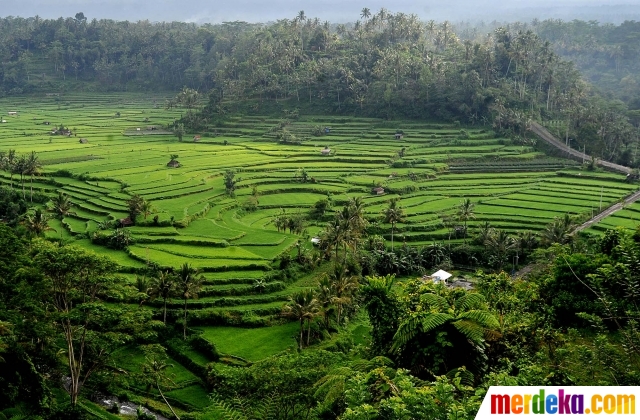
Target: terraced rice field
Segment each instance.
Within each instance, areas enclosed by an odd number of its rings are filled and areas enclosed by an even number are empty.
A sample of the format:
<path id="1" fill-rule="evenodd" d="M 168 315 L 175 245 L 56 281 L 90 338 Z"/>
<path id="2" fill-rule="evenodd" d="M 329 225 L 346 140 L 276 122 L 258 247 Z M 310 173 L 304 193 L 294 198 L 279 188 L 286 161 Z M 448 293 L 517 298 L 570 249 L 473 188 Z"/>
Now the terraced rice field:
<path id="1" fill-rule="evenodd" d="M 510 232 L 524 229 L 540 230 L 555 217 L 567 213 L 588 215 L 617 201 L 638 187 L 624 182 L 624 177 L 607 173 L 585 173 L 569 161 L 547 157 L 527 146 L 514 145 L 505 139 L 495 138 L 490 129 L 479 126 L 467 128 L 424 122 L 385 121 L 365 118 L 304 116 L 288 128 L 303 142 L 299 144 L 278 144 L 272 129 L 280 119 L 260 116 L 235 116 L 224 124 L 207 129 L 196 144 L 188 134 L 182 144 L 164 128 L 186 111 L 163 109 L 164 100 L 172 95 L 116 95 L 72 95 L 0 100 L 0 113 L 7 122 L 0 124 L 0 150 L 16 149 L 18 153 L 36 152 L 44 165 L 44 176 L 34 180 L 34 188 L 51 194 L 63 190 L 73 201 L 75 215 L 50 223 L 57 230 L 47 234 L 107 254 L 120 264 L 123 272 L 133 273 L 150 263 L 173 268 L 187 261 L 203 271 L 207 279 L 206 292 L 193 306 L 197 311 L 220 311 L 243 317 L 262 317 L 277 313 L 292 289 L 314 282 L 309 278 L 276 287 L 269 293 L 256 295 L 251 286 L 256 279 L 268 277 L 274 261 L 280 254 L 290 252 L 300 239 L 309 247 L 307 237 L 277 231 L 271 220 L 278 212 L 306 213 L 313 202 L 329 197 L 334 209 L 339 209 L 350 197 L 363 196 L 369 218 L 390 234 L 390 228 L 379 220 L 390 199 L 399 197 L 407 219 L 396 227 L 396 239 L 417 245 L 450 238 L 452 229 L 444 221 L 454 215 L 461 199 L 468 197 L 474 202 L 476 219 L 469 221 L 469 230 L 485 222 Z M 137 242 L 126 251 L 114 251 L 91 243 L 90 238 L 101 222 L 127 217 L 126 200 L 134 193 L 152 202 L 154 213 L 128 229 Z M 235 169 L 238 181 L 235 199 L 225 195 L 222 174 L 227 169 Z M 257 212 L 241 211 L 255 186 L 260 194 Z M 52 127 L 62 124 L 72 129 L 76 135 L 69 137 L 49 134 Z M 331 127 L 330 133 L 319 138 L 311 135 L 315 125 Z M 632 207 L 616 215 L 632 222 L 639 209 Z M 167 168 L 171 153 L 179 155 L 180 168 Z M 307 235 L 318 234 L 323 224 L 309 222 Z M 296 175 L 303 168 L 311 182 L 299 183 Z M 379 184 L 385 188 L 385 195 L 371 195 L 371 188 Z M 1 173 L 0 184 L 9 185 L 9 174 Z M 405 133 L 401 140 L 394 139 L 397 128 Z M 326 157 L 319 150 L 328 147 L 332 152 Z M 18 111 L 18 116 L 8 116 L 7 111 Z M 76 177 L 63 176 L 67 170 Z"/>

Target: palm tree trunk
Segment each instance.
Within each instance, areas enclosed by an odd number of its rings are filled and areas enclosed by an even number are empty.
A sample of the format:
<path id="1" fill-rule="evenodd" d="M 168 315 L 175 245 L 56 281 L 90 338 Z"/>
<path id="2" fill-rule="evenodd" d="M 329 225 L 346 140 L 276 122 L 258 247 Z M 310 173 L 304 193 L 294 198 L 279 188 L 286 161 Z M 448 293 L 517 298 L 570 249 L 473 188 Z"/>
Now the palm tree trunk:
<path id="1" fill-rule="evenodd" d="M 307 347 L 309 346 L 310 336 L 310 331 L 311 327 L 310 322 L 312 320 L 308 319 L 307 322 L 307 338 L 306 343 Z"/>
<path id="2" fill-rule="evenodd" d="M 163 321 L 166 326 L 166 298 L 164 298 L 164 302 L 163 315 Z"/>
<path id="3" fill-rule="evenodd" d="M 394 224 L 392 224 L 392 232 L 391 236 L 392 248 L 392 252 L 394 249 L 394 241 L 393 243 L 394 235 Z"/>
<path id="4" fill-rule="evenodd" d="M 159 386 L 157 382 L 156 383 L 156 387 L 165 403 L 169 408 L 177 420 L 180 420 L 179 416 L 177 415 L 166 399 Z"/>
<path id="5" fill-rule="evenodd" d="M 299 345 L 299 349 L 302 350 L 303 340 L 304 322 L 304 321 L 301 317 L 300 322 L 300 332 Z"/>
<path id="6" fill-rule="evenodd" d="M 186 340 L 187 319 L 187 300 L 185 297 L 184 306 L 184 311 L 183 328 L 183 332 L 184 340 Z"/>
<path id="7" fill-rule="evenodd" d="M 32 198 L 33 196 L 33 175 L 31 175 L 30 182 L 30 201 L 33 202 Z"/>

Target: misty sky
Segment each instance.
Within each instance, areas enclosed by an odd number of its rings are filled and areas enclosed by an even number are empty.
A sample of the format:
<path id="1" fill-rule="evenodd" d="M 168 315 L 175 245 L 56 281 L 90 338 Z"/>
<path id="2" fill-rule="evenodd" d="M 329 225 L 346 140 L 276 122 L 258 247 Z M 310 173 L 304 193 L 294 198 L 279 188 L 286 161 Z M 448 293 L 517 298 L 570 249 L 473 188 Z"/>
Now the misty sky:
<path id="1" fill-rule="evenodd" d="M 43 18 L 72 17 L 78 12 L 83 12 L 90 20 L 94 18 L 101 19 L 167 21 L 175 20 L 202 23 L 215 23 L 238 20 L 253 22 L 266 22 L 284 18 L 293 18 L 299 10 L 304 10 L 308 17 L 315 17 L 332 22 L 351 22 L 359 19 L 361 8 L 368 7 L 373 13 L 383 7 L 392 12 L 416 13 L 422 20 L 479 21 L 507 21 L 555 18 L 566 20 L 579 19 L 618 23 L 625 20 L 640 20 L 640 0 L 448 0 L 444 1 L 404 0 L 384 1 L 321 0 L 309 1 L 275 0 L 266 1 L 248 0 L 4 0 L 0 10 L 0 16 L 19 16 L 26 17 L 38 15 Z"/>

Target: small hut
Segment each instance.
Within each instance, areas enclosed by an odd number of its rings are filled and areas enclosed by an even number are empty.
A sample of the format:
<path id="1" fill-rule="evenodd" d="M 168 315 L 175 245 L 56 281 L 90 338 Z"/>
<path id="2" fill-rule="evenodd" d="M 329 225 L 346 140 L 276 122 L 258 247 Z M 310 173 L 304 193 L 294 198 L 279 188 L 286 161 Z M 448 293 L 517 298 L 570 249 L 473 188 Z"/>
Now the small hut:
<path id="1" fill-rule="evenodd" d="M 318 237 L 314 237 L 310 239 L 313 246 L 319 246 L 321 242 L 321 239 Z"/>
<path id="2" fill-rule="evenodd" d="M 88 143 L 88 139 L 86 138 L 80 138 L 79 143 L 84 144 Z"/>
<path id="3" fill-rule="evenodd" d="M 45 125 L 49 125 L 52 124 L 48 121 L 45 121 L 41 124 Z"/>
<path id="4" fill-rule="evenodd" d="M 195 135 L 193 138 L 193 142 L 199 142 L 201 140 L 201 136 L 199 135 Z"/>
<path id="5" fill-rule="evenodd" d="M 447 279 L 451 278 L 452 274 L 447 272 L 443 270 L 439 270 L 432 274 L 433 275 L 423 277 L 423 279 L 431 279 L 434 283 L 438 283 L 442 282 L 446 284 Z"/>
<path id="6" fill-rule="evenodd" d="M 121 228 L 124 227 L 131 226 L 134 224 L 130 218 L 128 217 L 117 220 L 119 221 L 118 222 L 118 223 Z"/>
<path id="7" fill-rule="evenodd" d="M 385 191 L 383 187 L 374 187 L 376 188 L 372 188 L 371 193 L 375 195 L 382 195 L 386 192 Z"/>
<path id="8" fill-rule="evenodd" d="M 395 135 L 395 139 L 398 140 L 403 139 L 403 136 L 405 136 L 401 133 L 396 133 Z"/>
<path id="9" fill-rule="evenodd" d="M 17 116 L 17 111 L 8 111 L 8 115 L 13 116 Z"/>
<path id="10" fill-rule="evenodd" d="M 331 153 L 331 149 L 327 147 L 325 147 L 325 148 L 321 150 L 321 154 L 324 155 L 329 155 Z"/>
<path id="11" fill-rule="evenodd" d="M 172 159 L 167 163 L 167 167 L 173 168 L 177 168 L 181 167 L 181 165 L 178 160 Z"/>

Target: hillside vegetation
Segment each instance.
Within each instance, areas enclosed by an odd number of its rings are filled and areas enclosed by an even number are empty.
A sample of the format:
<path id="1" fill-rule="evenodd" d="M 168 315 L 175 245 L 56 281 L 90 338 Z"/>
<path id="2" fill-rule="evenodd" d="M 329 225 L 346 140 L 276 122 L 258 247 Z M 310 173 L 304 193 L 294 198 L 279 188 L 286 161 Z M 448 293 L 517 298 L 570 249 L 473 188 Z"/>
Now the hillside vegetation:
<path id="1" fill-rule="evenodd" d="M 354 25 L 331 25 L 303 15 L 263 25 L 89 21 L 79 12 L 74 19 L 4 18 L 0 24 L 0 376 L 0 418 L 73 419 L 118 419 L 137 410 L 137 419 L 150 419 L 142 407 L 171 419 L 473 419 L 488 388 L 495 385 L 638 385 L 640 368 L 638 302 L 640 243 L 640 204 L 618 205 L 638 190 L 637 175 L 605 172 L 596 161 L 572 162 L 527 131 L 534 119 L 571 145 L 595 156 L 636 167 L 637 134 L 625 105 L 599 96 L 573 66 L 552 51 L 558 47 L 523 25 L 504 26 L 485 36 L 459 37 L 450 23 L 420 22 L 415 16 L 365 9 Z M 577 226 L 612 205 L 621 209 L 582 232 Z M 448 282 L 428 276 L 439 269 L 453 273 Z"/>
<path id="2" fill-rule="evenodd" d="M 586 147 L 587 153 L 629 166 L 634 165 L 637 131 L 628 123 L 624 105 L 603 100 L 591 92 L 573 64 L 560 58 L 554 51 L 554 43 L 548 42 L 523 25 L 502 26 L 486 36 L 480 33 L 460 40 L 450 22 L 419 21 L 416 16 L 382 10 L 362 13 L 360 21 L 347 25 L 334 25 L 307 17 L 302 11 L 298 16 L 266 25 L 237 22 L 203 26 L 181 23 L 118 22 L 106 20 L 87 20 L 80 12 L 76 17 L 56 20 L 5 18 L 0 26 L 1 87 L 5 94 L 36 91 L 58 93 L 70 90 L 177 90 L 185 86 L 211 96 L 202 118 L 189 119 L 187 125 L 199 130 L 235 111 L 280 113 L 283 108 L 311 108 L 311 113 L 333 113 L 388 118 L 401 117 L 442 119 L 474 124 L 485 121 L 511 136 L 528 137 L 525 130 L 528 119 L 562 121 L 559 132 L 577 148 Z M 632 23 L 619 29 L 595 26 L 588 36 L 571 38 L 571 45 L 587 45 L 594 32 L 605 31 L 626 33 L 634 33 Z M 614 44 L 620 53 L 618 71 L 633 70 L 622 58 L 634 55 L 624 47 L 628 44 Z M 536 30 L 545 37 L 552 37 L 554 23 L 545 21 Z M 592 65 L 590 71 L 594 81 L 601 67 Z"/>

